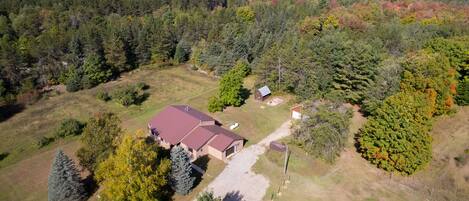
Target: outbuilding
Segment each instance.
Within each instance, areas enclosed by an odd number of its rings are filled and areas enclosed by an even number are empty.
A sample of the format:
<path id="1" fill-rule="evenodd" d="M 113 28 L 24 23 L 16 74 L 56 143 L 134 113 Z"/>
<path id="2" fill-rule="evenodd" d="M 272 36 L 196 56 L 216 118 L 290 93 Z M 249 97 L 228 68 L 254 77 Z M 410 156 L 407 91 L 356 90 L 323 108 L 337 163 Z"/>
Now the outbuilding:
<path id="1" fill-rule="evenodd" d="M 256 90 L 255 97 L 256 100 L 264 101 L 270 94 L 271 96 L 271 92 L 268 86 L 264 86 Z"/>
<path id="2" fill-rule="evenodd" d="M 303 105 L 299 105 L 301 104 L 297 105 L 296 105 L 291 108 L 291 118 L 295 120 L 299 120 L 303 118 L 302 116 Z"/>

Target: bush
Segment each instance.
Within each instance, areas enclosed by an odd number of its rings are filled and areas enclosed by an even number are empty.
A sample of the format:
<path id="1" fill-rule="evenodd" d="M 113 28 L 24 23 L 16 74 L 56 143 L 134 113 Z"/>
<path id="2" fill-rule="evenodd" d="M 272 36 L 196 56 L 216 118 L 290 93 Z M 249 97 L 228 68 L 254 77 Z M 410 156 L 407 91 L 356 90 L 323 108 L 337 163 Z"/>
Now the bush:
<path id="1" fill-rule="evenodd" d="M 220 100 L 218 97 L 214 96 L 212 96 L 209 100 L 208 107 L 208 111 L 212 113 L 220 111 L 220 112 L 223 111 L 224 107 L 224 105 Z"/>
<path id="2" fill-rule="evenodd" d="M 10 152 L 3 152 L 1 153 L 0 154 L 0 161 L 1 161 L 8 157 L 9 153 Z"/>
<path id="3" fill-rule="evenodd" d="M 53 137 L 49 137 L 44 136 L 40 137 L 36 142 L 36 145 L 40 148 L 41 148 L 48 145 L 54 141 L 55 139 Z"/>
<path id="4" fill-rule="evenodd" d="M 97 92 L 96 97 L 96 98 L 105 102 L 109 101 L 111 98 L 107 92 L 103 90 L 101 90 Z"/>
<path id="5" fill-rule="evenodd" d="M 75 77 L 71 77 L 67 80 L 66 85 L 66 90 L 69 92 L 75 92 L 81 89 L 82 88 L 81 83 L 81 78 L 77 76 L 73 76 Z"/>
<path id="6" fill-rule="evenodd" d="M 457 167 L 462 167 L 466 165 L 469 161 L 469 149 L 466 149 L 463 154 L 461 154 L 458 156 L 454 158 L 455 162 Z"/>
<path id="7" fill-rule="evenodd" d="M 113 100 L 122 105 L 127 107 L 133 104 L 139 104 L 144 100 L 145 96 L 145 94 L 142 88 L 145 88 L 140 85 L 128 85 L 120 89 L 118 89 L 113 91 L 111 96 Z"/>
<path id="8" fill-rule="evenodd" d="M 80 135 L 82 131 L 83 127 L 83 124 L 79 121 L 75 119 L 64 119 L 60 124 L 55 133 L 55 136 L 58 138 L 62 138 L 67 136 L 71 136 Z"/>
<path id="9" fill-rule="evenodd" d="M 214 192 L 209 192 L 205 191 L 201 193 L 197 196 L 197 201 L 220 201 L 223 200 L 219 197 L 214 196 L 213 193 Z"/>
<path id="10" fill-rule="evenodd" d="M 135 83 L 135 87 L 140 90 L 145 90 L 149 88 L 149 86 L 144 82 L 138 82 L 136 85 Z"/>

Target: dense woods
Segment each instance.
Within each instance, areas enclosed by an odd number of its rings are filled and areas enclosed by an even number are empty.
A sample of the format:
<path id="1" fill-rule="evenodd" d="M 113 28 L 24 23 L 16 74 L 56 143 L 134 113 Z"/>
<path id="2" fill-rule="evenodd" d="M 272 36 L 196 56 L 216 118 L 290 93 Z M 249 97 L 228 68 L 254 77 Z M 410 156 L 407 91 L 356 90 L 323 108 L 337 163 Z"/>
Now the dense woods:
<path id="1" fill-rule="evenodd" d="M 431 159 L 431 137 L 429 133 L 433 117 L 453 113 L 457 105 L 467 105 L 469 100 L 469 6 L 463 1 L 419 1 L 309 0 L 264 1 L 230 0 L 110 0 L 96 1 L 74 0 L 3 0 L 0 6 L 0 104 L 33 103 L 45 87 L 61 84 L 70 92 L 88 89 L 117 78 L 121 74 L 149 64 L 165 67 L 175 64 L 189 64 L 191 68 L 220 78 L 219 93 L 208 101 L 210 112 L 222 111 L 226 106 L 241 106 L 249 94 L 249 90 L 243 88 L 243 80 L 249 73 L 256 76 L 256 86 L 267 85 L 272 91 L 294 94 L 299 102 L 321 99 L 333 102 L 357 104 L 369 120 L 358 135 L 357 146 L 363 157 L 384 170 L 411 174 L 425 166 Z M 104 187 L 103 196 L 110 199 L 135 196 L 141 199 L 164 199 L 169 192 L 167 176 L 170 172 L 170 161 L 161 154 L 160 150 L 138 138 L 125 137 L 119 146 L 114 142 L 121 133 L 120 120 L 111 114 L 102 114 L 89 120 L 85 126 L 75 121 L 64 122 L 57 132 L 58 138 L 83 132 L 81 139 L 83 146 L 78 152 L 80 164 L 92 172 L 97 171 L 98 179 Z M 320 107 L 299 124 L 295 134 L 295 142 L 313 155 L 333 161 L 344 146 L 350 113 L 335 106 Z M 97 94 L 98 99 L 106 101 L 111 99 L 125 106 L 139 103 L 145 99 L 144 86 L 128 86 L 110 93 L 103 91 Z M 140 164 L 142 169 L 132 169 L 132 176 L 144 182 L 135 184 L 140 190 L 124 191 L 122 186 L 113 183 L 124 181 L 127 173 L 124 169 L 133 167 L 124 157 L 128 157 Z M 147 160 L 129 149 L 136 150 L 156 160 Z M 190 188 L 183 185 L 180 194 L 186 194 Z M 214 197 L 208 193 L 200 196 L 202 200 Z M 157 184 L 149 187 L 145 181 Z M 191 177 L 184 183 L 192 183 Z"/>

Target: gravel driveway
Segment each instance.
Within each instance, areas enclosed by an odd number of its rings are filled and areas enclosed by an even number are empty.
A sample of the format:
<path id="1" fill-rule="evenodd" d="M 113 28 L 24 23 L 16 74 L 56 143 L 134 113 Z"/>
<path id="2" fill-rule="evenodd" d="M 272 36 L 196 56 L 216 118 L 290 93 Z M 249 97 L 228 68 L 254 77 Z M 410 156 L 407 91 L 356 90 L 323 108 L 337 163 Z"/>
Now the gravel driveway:
<path id="1" fill-rule="evenodd" d="M 251 167 L 256 163 L 258 156 L 264 153 L 270 142 L 284 137 L 290 135 L 290 120 L 284 123 L 276 130 L 258 143 L 244 149 L 231 158 L 224 170 L 211 182 L 205 190 L 213 191 L 216 196 L 225 197 L 224 201 L 261 201 L 264 196 L 269 185 L 269 180 L 262 175 L 256 174 L 251 171 Z"/>

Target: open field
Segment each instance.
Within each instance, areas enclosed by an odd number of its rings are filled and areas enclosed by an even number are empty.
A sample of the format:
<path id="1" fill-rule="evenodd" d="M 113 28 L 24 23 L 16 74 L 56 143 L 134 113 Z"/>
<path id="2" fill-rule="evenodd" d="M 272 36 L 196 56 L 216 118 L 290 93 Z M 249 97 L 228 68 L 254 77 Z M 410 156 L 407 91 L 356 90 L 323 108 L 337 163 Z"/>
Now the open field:
<path id="1" fill-rule="evenodd" d="M 289 181 L 286 185 L 282 185 L 283 174 L 283 154 L 269 150 L 258 162 L 255 167 L 255 171 L 265 175 L 271 180 L 271 185 L 264 199 L 269 201 L 273 196 L 275 201 L 304 200 L 344 200 L 361 201 L 384 200 L 395 201 L 418 200 L 469 200 L 469 165 L 457 168 L 453 158 L 460 154 L 469 147 L 469 107 L 463 107 L 457 114 L 438 118 L 431 133 L 433 137 L 433 159 L 428 167 L 414 175 L 409 177 L 397 175 L 392 175 L 373 166 L 365 160 L 356 152 L 351 139 L 349 144 L 335 164 L 331 165 L 307 155 L 300 149 L 291 145 L 291 153 L 288 172 Z M 353 134 L 366 120 L 355 113 L 350 130 Z M 281 191 L 281 195 L 276 194 Z"/>
<path id="2" fill-rule="evenodd" d="M 0 162 L 0 180 L 3 184 L 0 188 L 0 200 L 45 200 L 47 196 L 47 178 L 51 162 L 56 148 L 60 147 L 72 156 L 79 147 L 77 138 L 67 138 L 40 149 L 35 145 L 36 139 L 42 136 L 50 136 L 58 123 L 64 118 L 71 117 L 85 120 L 95 113 L 107 111 L 117 114 L 123 122 L 123 127 L 131 133 L 138 129 L 145 129 L 148 121 L 152 116 L 169 104 L 187 104 L 205 112 L 208 98 L 217 92 L 217 81 L 206 76 L 189 70 L 183 67 L 176 67 L 162 70 L 146 67 L 124 75 L 118 80 L 104 84 L 92 89 L 45 98 L 34 104 L 26 107 L 23 111 L 0 123 L 0 152 L 10 152 L 9 156 Z M 284 104 L 274 107 L 253 100 L 252 95 L 243 106 L 238 108 L 228 108 L 224 113 L 216 113 L 212 115 L 222 123 L 226 125 L 233 122 L 238 122 L 241 126 L 234 131 L 247 139 L 249 143 L 256 142 L 275 129 L 289 117 L 289 104 Z M 113 89 L 128 83 L 136 83 L 143 81 L 151 87 L 146 91 L 150 96 L 140 105 L 135 105 L 127 108 L 112 102 L 102 102 L 95 98 L 96 92 L 101 89 Z M 200 184 L 189 196 L 175 196 L 175 200 L 190 200 L 196 196 L 196 192 L 201 189 L 223 169 L 224 164 L 214 159 L 209 161 L 207 172 Z M 251 89 L 253 77 L 246 79 L 246 87 Z"/>

